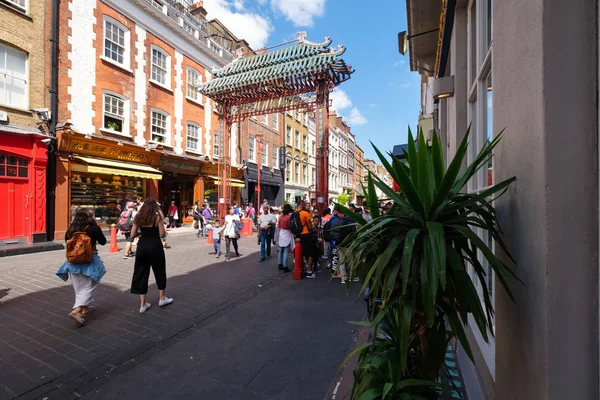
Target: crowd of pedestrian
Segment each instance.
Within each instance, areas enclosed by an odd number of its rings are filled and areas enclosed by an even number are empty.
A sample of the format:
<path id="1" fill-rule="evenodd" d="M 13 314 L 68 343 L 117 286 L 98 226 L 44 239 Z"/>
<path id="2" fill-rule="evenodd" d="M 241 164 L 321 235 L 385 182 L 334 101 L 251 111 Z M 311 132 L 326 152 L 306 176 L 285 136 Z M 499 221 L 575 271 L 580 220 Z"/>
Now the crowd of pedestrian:
<path id="1" fill-rule="evenodd" d="M 257 212 L 251 202 L 244 209 L 235 202 L 227 207 L 226 215 L 220 221 L 207 203 L 196 201 L 191 212 L 197 237 L 212 238 L 215 257 L 220 258 L 222 254 L 222 243 L 225 242 L 225 261 L 241 256 L 238 245 L 245 221 L 255 230 L 260 251 L 259 263 L 271 257 L 276 245 L 278 269 L 286 273 L 291 271 L 289 258 L 293 256 L 293 260 L 302 259 L 302 265 L 293 267 L 300 268 L 307 279 L 315 278 L 322 270 L 321 263 L 325 261 L 326 267 L 333 276 L 340 277 L 343 284 L 348 281 L 348 273 L 344 260 L 347 249 L 347 238 L 356 231 L 356 224 L 346 215 L 343 207 L 335 206 L 333 202 L 321 211 L 314 205 L 302 200 L 293 208 L 289 203 L 275 208 L 265 198 Z M 165 216 L 159 202 L 152 198 L 131 200 L 125 196 L 116 206 L 120 212 L 117 228 L 126 239 L 124 258 L 135 258 L 130 292 L 139 295 L 140 304 L 139 313 L 145 313 L 151 306 L 146 297 L 150 270 L 153 271 L 159 292 L 158 303 L 161 307 L 172 303 L 174 299 L 166 297 L 166 262 L 164 249 L 171 247 L 166 244 L 167 227 L 173 227 L 179 213 L 176 204 L 172 201 Z M 95 289 L 106 272 L 104 265 L 97 252 L 96 245 L 106 245 L 106 237 L 98 225 L 93 210 L 78 209 L 65 236 L 67 244 L 67 259 L 57 272 L 58 277 L 66 281 L 70 276 L 75 294 L 75 304 L 68 316 L 79 325 L 85 325 L 85 317 L 95 310 L 93 296 Z M 363 217 L 367 221 L 371 219 L 367 208 L 349 204 L 348 208 L 354 213 Z M 384 212 L 388 206 L 384 204 L 380 206 Z M 136 251 L 131 250 L 137 241 Z"/>

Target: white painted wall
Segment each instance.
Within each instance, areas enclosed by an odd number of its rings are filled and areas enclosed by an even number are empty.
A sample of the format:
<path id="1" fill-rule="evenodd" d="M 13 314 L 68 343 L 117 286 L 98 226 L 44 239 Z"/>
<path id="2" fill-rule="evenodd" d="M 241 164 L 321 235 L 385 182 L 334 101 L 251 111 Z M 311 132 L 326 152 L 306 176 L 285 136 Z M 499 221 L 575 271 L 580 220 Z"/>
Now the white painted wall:
<path id="1" fill-rule="evenodd" d="M 135 84 L 134 95 L 136 107 L 135 110 L 136 121 L 135 128 L 135 142 L 137 145 L 144 146 L 146 145 L 146 140 L 144 136 L 146 129 L 146 94 L 147 80 L 145 71 L 146 61 L 146 48 L 145 44 L 146 34 L 146 30 L 137 24 L 135 30 L 137 38 L 135 45 L 136 52 L 135 57 L 136 64 L 135 75 Z"/>
<path id="2" fill-rule="evenodd" d="M 96 81 L 96 50 L 93 43 L 96 38 L 95 30 L 103 27 L 96 28 L 96 18 L 95 14 L 96 0 L 77 0 L 76 7 L 73 0 L 68 2 L 68 7 L 72 14 L 72 18 L 68 21 L 73 33 L 67 37 L 71 49 L 68 54 L 68 58 L 71 62 L 71 66 L 68 70 L 68 75 L 71 79 L 71 85 L 66 89 L 72 98 L 67 107 L 71 114 L 70 119 L 77 130 L 82 133 L 95 133 L 93 119 L 95 115 L 94 104 L 96 100 L 93 91 Z"/>
<path id="3" fill-rule="evenodd" d="M 183 154 L 183 128 L 184 124 L 183 119 L 183 107 L 184 97 L 183 76 L 184 72 L 183 67 L 183 54 L 177 50 L 175 50 L 175 79 L 174 102 L 175 132 L 175 145 L 174 150 L 176 154 Z"/>
<path id="4" fill-rule="evenodd" d="M 203 96 L 205 113 L 204 134 L 205 147 L 204 154 L 212 158 L 212 148 L 211 144 L 212 130 L 212 108 L 211 101 L 205 96 Z M 204 81 L 211 80 L 212 74 L 206 70 L 205 73 Z"/>

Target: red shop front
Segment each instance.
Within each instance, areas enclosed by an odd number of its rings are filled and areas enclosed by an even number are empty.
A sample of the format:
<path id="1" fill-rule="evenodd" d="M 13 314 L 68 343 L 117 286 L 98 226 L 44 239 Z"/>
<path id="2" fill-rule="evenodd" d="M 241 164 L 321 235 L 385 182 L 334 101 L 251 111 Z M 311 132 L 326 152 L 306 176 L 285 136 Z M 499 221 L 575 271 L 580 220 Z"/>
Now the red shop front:
<path id="1" fill-rule="evenodd" d="M 0 245 L 5 244 L 41 242 L 47 240 L 46 227 L 46 183 L 47 147 L 42 141 L 46 136 L 30 128 L 12 125 L 0 125 Z"/>

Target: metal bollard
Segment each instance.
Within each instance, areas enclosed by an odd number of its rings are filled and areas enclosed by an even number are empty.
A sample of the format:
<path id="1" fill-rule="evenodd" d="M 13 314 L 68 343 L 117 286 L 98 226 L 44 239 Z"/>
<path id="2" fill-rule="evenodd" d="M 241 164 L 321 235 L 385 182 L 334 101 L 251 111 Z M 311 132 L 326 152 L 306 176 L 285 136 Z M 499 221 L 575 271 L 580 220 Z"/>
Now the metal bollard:
<path id="1" fill-rule="evenodd" d="M 303 277 L 304 270 L 302 252 L 302 244 L 300 238 L 296 238 L 295 241 L 294 259 L 293 280 L 301 280 Z"/>
<path id="2" fill-rule="evenodd" d="M 109 252 L 118 252 L 119 250 L 117 243 L 117 229 L 116 224 L 111 224 L 110 229 L 110 243 Z"/>

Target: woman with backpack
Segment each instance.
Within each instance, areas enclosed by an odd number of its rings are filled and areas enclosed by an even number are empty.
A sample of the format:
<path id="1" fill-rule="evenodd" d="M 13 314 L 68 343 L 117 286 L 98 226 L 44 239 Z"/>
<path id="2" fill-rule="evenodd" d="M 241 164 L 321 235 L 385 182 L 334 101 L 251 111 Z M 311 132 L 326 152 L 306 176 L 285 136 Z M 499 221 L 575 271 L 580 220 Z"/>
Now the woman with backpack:
<path id="1" fill-rule="evenodd" d="M 133 251 L 132 252 L 133 239 L 130 238 L 133 222 L 135 207 L 135 202 L 128 202 L 125 210 L 121 214 L 118 222 L 117 227 L 125 237 L 126 243 L 125 249 L 123 257 L 126 259 L 135 255 Z"/>
<path id="2" fill-rule="evenodd" d="M 278 238 L 279 249 L 278 258 L 278 269 L 284 272 L 290 272 L 288 266 L 289 252 L 294 250 L 295 244 L 294 236 L 290 230 L 290 221 L 293 210 L 289 203 L 282 206 L 282 214 L 278 220 L 279 237 Z"/>
<path id="3" fill-rule="evenodd" d="M 73 220 L 65 235 L 65 240 L 67 244 L 67 259 L 55 274 L 65 282 L 70 275 L 75 294 L 75 303 L 72 310 L 68 315 L 75 323 L 81 326 L 85 325 L 84 317 L 90 314 L 96 308 L 91 304 L 94 302 L 93 295 L 98 284 L 106 272 L 104 265 L 96 250 L 96 244 L 106 245 L 106 238 L 96 222 L 94 212 L 86 209 L 78 209 Z"/>
<path id="4" fill-rule="evenodd" d="M 132 239 L 140 234 L 140 238 L 137 248 L 131 287 L 131 293 L 140 295 L 140 307 L 139 312 L 144 313 L 151 308 L 151 303 L 146 301 L 146 296 L 148 289 L 148 284 L 150 269 L 152 269 L 159 291 L 159 306 L 162 307 L 172 303 L 174 299 L 166 297 L 165 291 L 167 278 L 166 277 L 166 262 L 162 239 L 166 237 L 166 230 L 163 222 L 163 218 L 156 200 L 152 198 L 147 198 L 142 208 L 138 212 L 133 222 L 132 233 Z"/>

